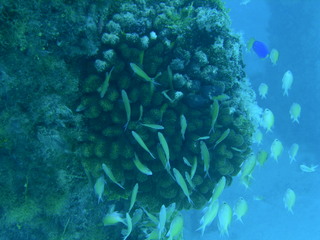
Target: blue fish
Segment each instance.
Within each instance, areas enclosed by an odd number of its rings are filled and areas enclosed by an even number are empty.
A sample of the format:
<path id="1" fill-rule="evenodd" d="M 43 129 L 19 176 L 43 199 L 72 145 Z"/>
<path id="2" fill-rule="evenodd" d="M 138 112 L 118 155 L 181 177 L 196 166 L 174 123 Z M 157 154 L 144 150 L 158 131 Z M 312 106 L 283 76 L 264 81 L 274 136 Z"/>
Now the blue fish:
<path id="1" fill-rule="evenodd" d="M 259 58 L 266 58 L 269 54 L 270 53 L 267 46 L 262 42 L 256 40 L 252 38 L 252 39 L 249 40 L 248 45 L 248 49 L 250 50 L 252 48 L 256 54 L 257 54 Z"/>

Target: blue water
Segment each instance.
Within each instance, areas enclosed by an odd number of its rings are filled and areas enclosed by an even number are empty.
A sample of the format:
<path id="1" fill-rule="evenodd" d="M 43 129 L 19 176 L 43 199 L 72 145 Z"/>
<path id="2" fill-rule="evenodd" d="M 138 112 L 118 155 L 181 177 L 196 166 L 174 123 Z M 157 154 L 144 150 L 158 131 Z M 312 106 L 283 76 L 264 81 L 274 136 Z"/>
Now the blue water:
<path id="1" fill-rule="evenodd" d="M 260 146 L 255 145 L 254 150 L 264 149 L 269 152 L 272 141 L 277 138 L 284 144 L 284 151 L 277 162 L 270 158 L 263 167 L 257 166 L 253 174 L 254 179 L 249 189 L 246 189 L 237 178 L 231 187 L 227 188 L 220 198 L 220 202 L 225 201 L 232 207 L 241 195 L 247 200 L 249 207 L 248 213 L 243 217 L 243 224 L 233 219 L 229 231 L 229 237 L 219 235 L 216 219 L 207 229 L 203 237 L 196 230 L 199 226 L 199 222 L 202 216 L 201 211 L 185 212 L 186 220 L 185 240 L 197 239 L 268 240 L 273 239 L 278 240 L 298 240 L 302 239 L 315 240 L 320 239 L 320 206 L 319 202 L 320 196 L 320 168 L 312 173 L 301 172 L 299 165 L 303 164 L 310 165 L 320 165 L 319 154 L 320 120 L 320 63 L 319 59 L 320 25 L 320 16 L 317 11 L 320 7 L 320 1 L 300 1 L 288 0 L 284 1 L 260 0 L 252 0 L 246 5 L 239 5 L 241 1 L 228 0 L 227 5 L 231 10 L 230 14 L 234 31 L 242 35 L 244 43 L 252 37 L 267 44 L 270 49 L 275 48 L 279 50 L 280 56 L 277 66 L 273 66 L 268 59 L 260 59 L 252 52 L 245 52 L 244 57 L 247 75 L 256 91 L 258 104 L 262 109 L 270 108 L 275 116 L 275 124 L 272 132 L 264 134 L 264 139 Z M 284 208 L 283 197 L 287 188 L 292 188 L 296 194 L 296 201 L 292 214 Z M 288 96 L 283 96 L 282 85 L 282 76 L 287 70 L 291 70 L 294 77 L 293 85 Z M 289 108 L 293 102 L 299 103 L 302 107 L 300 123 L 292 123 L 289 113 Z M 297 161 L 290 164 L 288 151 L 292 143 L 298 143 L 300 147 L 297 157 Z M 262 81 L 269 85 L 269 91 L 266 99 L 262 100 L 258 94 L 258 86 Z M 253 200 L 257 195 L 263 200 Z"/>

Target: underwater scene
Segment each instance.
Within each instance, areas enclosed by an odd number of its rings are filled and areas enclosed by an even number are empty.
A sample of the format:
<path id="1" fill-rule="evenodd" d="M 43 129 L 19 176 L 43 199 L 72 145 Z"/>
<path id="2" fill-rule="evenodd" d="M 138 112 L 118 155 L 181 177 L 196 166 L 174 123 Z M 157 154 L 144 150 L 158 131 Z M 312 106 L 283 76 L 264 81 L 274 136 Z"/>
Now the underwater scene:
<path id="1" fill-rule="evenodd" d="M 320 140 L 320 46 L 320 2 L 315 0 L 59 0 L 0 0 L 0 240 L 192 240 L 196 239 L 265 240 L 276 239 L 287 240 L 320 240 L 320 187 L 319 148 Z"/>

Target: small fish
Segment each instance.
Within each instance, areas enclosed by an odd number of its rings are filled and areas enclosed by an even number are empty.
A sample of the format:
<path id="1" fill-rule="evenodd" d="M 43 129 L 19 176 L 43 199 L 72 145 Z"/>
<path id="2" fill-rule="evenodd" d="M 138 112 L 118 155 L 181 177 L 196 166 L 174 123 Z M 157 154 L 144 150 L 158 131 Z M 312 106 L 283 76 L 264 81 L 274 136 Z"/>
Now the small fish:
<path id="1" fill-rule="evenodd" d="M 131 234 L 133 225 L 132 224 L 132 220 L 129 214 L 130 213 L 126 213 L 126 221 L 127 229 L 126 234 L 123 239 L 124 240 L 126 240 L 129 236 Z"/>
<path id="2" fill-rule="evenodd" d="M 255 144 L 259 145 L 261 144 L 263 139 L 263 135 L 261 131 L 259 130 L 261 129 L 257 129 L 255 133 L 253 135 L 253 143 L 257 143 Z"/>
<path id="3" fill-rule="evenodd" d="M 166 170 L 170 173 L 170 163 L 167 159 L 165 155 L 164 151 L 160 144 L 157 145 L 157 150 L 158 156 L 163 165 Z"/>
<path id="4" fill-rule="evenodd" d="M 140 136 L 134 131 L 132 131 L 132 135 L 138 143 L 144 150 L 148 152 L 153 159 L 155 159 L 154 155 L 153 155 L 144 142 Z"/>
<path id="5" fill-rule="evenodd" d="M 263 150 L 260 150 L 257 154 L 257 161 L 261 167 L 262 166 L 263 166 L 266 161 L 267 161 L 268 157 L 268 152 Z"/>
<path id="6" fill-rule="evenodd" d="M 206 140 L 210 138 L 210 136 L 202 136 L 204 137 L 200 137 L 195 140 L 196 141 Z"/>
<path id="7" fill-rule="evenodd" d="M 288 90 L 290 90 L 293 82 L 293 76 L 291 71 L 289 70 L 285 72 L 282 79 L 282 88 L 284 91 L 283 95 L 286 96 L 288 96 Z"/>
<path id="8" fill-rule="evenodd" d="M 256 53 L 259 58 L 265 58 L 269 55 L 269 51 L 268 48 L 263 42 L 255 40 L 256 39 L 251 38 L 248 42 L 247 46 L 249 50 L 252 49 Z"/>
<path id="9" fill-rule="evenodd" d="M 280 140 L 276 139 L 272 142 L 271 147 L 271 157 L 275 159 L 277 162 L 278 160 L 278 158 L 281 154 L 283 150 L 283 146 Z"/>
<path id="10" fill-rule="evenodd" d="M 133 161 L 138 170 L 142 173 L 146 175 L 152 175 L 152 171 L 140 161 L 136 153 L 134 153 L 134 157 Z"/>
<path id="11" fill-rule="evenodd" d="M 286 191 L 283 199 L 284 203 L 286 209 L 293 214 L 293 210 L 292 209 L 295 203 L 296 197 L 295 193 L 292 189 L 288 188 Z"/>
<path id="12" fill-rule="evenodd" d="M 103 220 L 103 225 L 105 226 L 109 226 L 114 225 L 120 222 L 124 224 L 125 224 L 125 222 L 123 218 L 122 219 L 122 214 L 118 213 L 120 212 L 114 211 L 109 213 L 104 216 L 102 222 Z"/>
<path id="13" fill-rule="evenodd" d="M 213 190 L 212 195 L 210 199 L 210 202 L 214 202 L 215 201 L 219 198 L 225 188 L 226 184 L 226 180 L 225 176 L 222 176 L 216 185 Z"/>
<path id="14" fill-rule="evenodd" d="M 219 104 L 217 100 L 214 100 L 211 106 L 211 127 L 209 131 L 209 135 L 212 132 L 214 132 L 214 127 L 216 123 L 219 113 Z"/>
<path id="15" fill-rule="evenodd" d="M 158 137 L 160 144 L 162 147 L 164 151 L 167 161 L 168 163 L 170 159 L 170 155 L 169 148 L 167 142 L 165 138 L 161 132 L 158 132 Z"/>
<path id="16" fill-rule="evenodd" d="M 150 220 L 156 225 L 160 224 L 159 223 L 159 222 L 158 218 L 154 216 L 154 215 L 150 213 L 143 207 L 142 208 L 143 210 L 146 214 L 149 219 Z"/>
<path id="17" fill-rule="evenodd" d="M 162 205 L 160 210 L 159 217 L 159 222 L 158 226 L 159 234 L 160 239 L 165 228 L 166 219 L 167 219 L 166 213 L 166 209 L 165 205 Z"/>
<path id="18" fill-rule="evenodd" d="M 245 5 L 249 4 L 251 0 L 242 0 L 240 3 L 240 5 Z"/>
<path id="19" fill-rule="evenodd" d="M 206 172 L 205 177 L 208 176 L 209 176 L 210 160 L 210 155 L 209 151 L 205 142 L 201 141 L 200 142 L 200 149 L 201 155 L 204 165 L 204 171 Z"/>
<path id="20" fill-rule="evenodd" d="M 140 67 L 133 63 L 130 63 L 130 66 L 134 73 L 136 74 L 142 78 L 146 81 L 154 84 L 155 82 L 156 84 L 155 79 L 158 78 L 161 74 L 162 73 L 158 73 L 155 78 L 150 78 Z"/>
<path id="21" fill-rule="evenodd" d="M 100 97 L 103 98 L 108 89 L 111 76 L 112 72 L 114 68 L 113 66 L 109 73 L 107 71 L 106 75 L 105 80 L 101 86 L 101 87 L 98 88 L 97 91 L 100 92 Z"/>
<path id="22" fill-rule="evenodd" d="M 102 197 L 104 190 L 105 180 L 103 176 L 102 176 L 98 178 L 94 186 L 94 188 L 95 192 L 98 197 L 98 204 L 101 201 L 103 201 Z"/>
<path id="23" fill-rule="evenodd" d="M 241 197 L 240 197 L 237 202 L 234 208 L 234 215 L 236 215 L 238 221 L 243 222 L 242 219 L 242 217 L 246 214 L 248 209 L 248 205 L 245 199 Z"/>
<path id="24" fill-rule="evenodd" d="M 127 121 L 125 125 L 124 124 L 124 129 L 126 130 L 130 121 L 131 117 L 131 111 L 130 102 L 127 94 L 125 90 L 122 90 L 121 92 L 122 98 L 124 105 L 126 113 L 127 119 Z"/>
<path id="25" fill-rule="evenodd" d="M 227 130 L 225 130 L 216 142 L 214 146 L 212 147 L 214 148 L 220 143 L 227 138 L 230 132 L 230 131 L 229 127 Z"/>
<path id="26" fill-rule="evenodd" d="M 143 115 L 143 107 L 144 106 L 140 105 L 139 110 L 139 117 L 138 121 L 139 123 L 142 119 Z"/>
<path id="27" fill-rule="evenodd" d="M 267 108 L 266 108 L 263 113 L 262 116 L 262 125 L 266 130 L 266 132 L 272 132 L 272 128 L 274 125 L 274 116 L 271 110 Z"/>
<path id="28" fill-rule="evenodd" d="M 160 109 L 160 122 L 162 122 L 163 118 L 163 116 L 165 112 L 168 107 L 168 106 L 167 102 L 166 104 L 163 104 Z"/>
<path id="29" fill-rule="evenodd" d="M 203 210 L 204 214 L 200 221 L 201 226 L 196 231 L 201 230 L 201 234 L 203 237 L 204 232 L 206 227 L 210 225 L 216 217 L 218 213 L 219 207 L 219 202 L 220 201 L 216 200 L 212 202 L 210 202 L 209 206 L 205 207 Z"/>
<path id="30" fill-rule="evenodd" d="M 292 122 L 296 122 L 299 123 L 299 120 L 301 112 L 301 108 L 300 104 L 296 103 L 293 103 L 290 108 L 289 113 L 290 113 L 290 117 L 292 120 Z"/>
<path id="31" fill-rule="evenodd" d="M 292 144 L 290 148 L 288 154 L 289 152 L 290 163 L 293 163 L 291 162 L 296 161 L 296 156 L 299 150 L 299 145 L 297 143 L 293 143 L 295 144 Z"/>
<path id="32" fill-rule="evenodd" d="M 250 154 L 247 159 L 242 163 L 241 168 L 241 180 L 244 181 L 242 180 L 246 181 L 248 177 L 251 178 L 251 175 L 256 165 L 256 156 L 254 154 Z"/>
<path id="33" fill-rule="evenodd" d="M 174 103 L 174 99 L 173 99 L 166 93 L 170 90 L 165 90 L 161 92 L 164 97 L 169 100 L 170 103 Z"/>
<path id="34" fill-rule="evenodd" d="M 262 83 L 259 85 L 258 92 L 259 90 L 259 94 L 261 98 L 261 99 L 265 99 L 268 92 L 268 85 L 264 83 Z"/>
<path id="35" fill-rule="evenodd" d="M 173 168 L 173 171 L 175 178 L 176 181 L 181 188 L 183 192 L 188 199 L 189 203 L 193 205 L 193 203 L 190 197 L 190 194 L 186 183 L 183 177 L 179 171 L 175 168 Z"/>
<path id="36" fill-rule="evenodd" d="M 272 64 L 275 65 L 276 65 L 277 61 L 278 63 L 279 55 L 279 51 L 276 49 L 272 49 L 270 53 L 270 57 L 269 55 Z"/>
<path id="37" fill-rule="evenodd" d="M 140 223 L 140 221 L 142 218 L 143 214 L 143 210 L 141 208 L 137 208 L 134 212 L 133 214 L 132 221 L 132 225 L 134 226 L 138 223 Z"/>
<path id="38" fill-rule="evenodd" d="M 166 212 L 167 212 L 166 216 L 167 214 L 167 219 L 171 219 L 171 217 L 176 210 L 176 203 L 174 202 L 168 206 Z"/>
<path id="39" fill-rule="evenodd" d="M 146 237 L 146 240 L 152 240 L 159 239 L 161 238 L 159 234 L 159 230 L 158 229 L 154 229 L 149 233 L 146 231 L 145 231 L 147 239 Z"/>
<path id="40" fill-rule="evenodd" d="M 195 190 L 195 186 L 193 182 L 192 181 L 190 174 L 187 172 L 185 172 L 185 177 L 188 183 L 192 189 L 193 190 Z"/>
<path id="41" fill-rule="evenodd" d="M 254 201 L 264 201 L 265 199 L 266 198 L 262 195 L 254 195 L 253 198 Z"/>
<path id="42" fill-rule="evenodd" d="M 222 94 L 220 95 L 214 96 L 213 95 L 212 100 L 216 100 L 221 102 L 224 101 L 231 99 L 229 98 L 231 97 L 226 94 Z"/>
<path id="43" fill-rule="evenodd" d="M 120 187 L 120 188 L 125 189 L 121 184 L 117 182 L 113 174 L 110 169 L 106 166 L 107 165 L 103 163 L 102 166 L 102 168 L 105 173 L 111 181 Z"/>
<path id="44" fill-rule="evenodd" d="M 187 126 L 187 121 L 184 115 L 182 114 L 180 117 L 180 123 L 181 131 L 182 139 L 185 140 L 185 134 Z"/>
<path id="45" fill-rule="evenodd" d="M 128 212 L 129 214 L 134 205 L 135 204 L 138 191 L 139 186 L 138 183 L 136 183 L 132 191 L 130 203 L 130 206 Z"/>
<path id="46" fill-rule="evenodd" d="M 317 165 L 311 165 L 310 167 L 303 164 L 301 165 L 300 166 L 301 171 L 309 173 L 314 172 L 315 172 L 317 167 L 319 166 Z"/>
<path id="47" fill-rule="evenodd" d="M 191 179 L 193 179 L 194 176 L 197 169 L 197 161 L 198 163 L 197 158 L 198 157 L 194 156 L 192 165 L 191 169 L 191 173 L 190 174 Z"/>
<path id="48" fill-rule="evenodd" d="M 183 157 L 183 160 L 186 165 L 190 167 L 192 167 L 192 166 L 189 161 L 186 157 Z"/>
<path id="49" fill-rule="evenodd" d="M 180 214 L 176 216 L 175 216 L 170 225 L 169 231 L 167 232 L 166 237 L 168 237 L 168 240 L 171 240 L 178 236 L 182 233 L 184 223 L 183 218 Z"/>
<path id="50" fill-rule="evenodd" d="M 142 125 L 142 126 L 157 130 L 162 130 L 165 128 L 163 126 L 156 124 L 145 124 L 141 123 L 140 125 Z"/>
<path id="51" fill-rule="evenodd" d="M 229 236 L 228 229 L 229 226 L 232 220 L 232 210 L 230 206 L 225 202 L 224 201 L 218 213 L 218 217 L 219 223 L 218 221 L 218 226 L 220 233 L 222 236 L 225 235 Z"/>

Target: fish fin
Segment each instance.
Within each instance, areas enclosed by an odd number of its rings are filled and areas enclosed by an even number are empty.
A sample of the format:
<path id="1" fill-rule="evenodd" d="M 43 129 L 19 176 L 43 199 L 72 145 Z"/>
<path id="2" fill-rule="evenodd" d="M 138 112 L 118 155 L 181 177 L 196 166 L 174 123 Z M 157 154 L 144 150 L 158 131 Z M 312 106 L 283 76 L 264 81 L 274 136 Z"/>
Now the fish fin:
<path id="1" fill-rule="evenodd" d="M 125 131 L 126 131 L 129 123 L 129 121 L 123 126 L 124 130 Z"/>
<path id="2" fill-rule="evenodd" d="M 120 183 L 116 183 L 116 185 L 117 185 L 121 188 L 125 190 L 125 189 Z"/>

